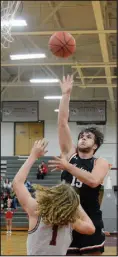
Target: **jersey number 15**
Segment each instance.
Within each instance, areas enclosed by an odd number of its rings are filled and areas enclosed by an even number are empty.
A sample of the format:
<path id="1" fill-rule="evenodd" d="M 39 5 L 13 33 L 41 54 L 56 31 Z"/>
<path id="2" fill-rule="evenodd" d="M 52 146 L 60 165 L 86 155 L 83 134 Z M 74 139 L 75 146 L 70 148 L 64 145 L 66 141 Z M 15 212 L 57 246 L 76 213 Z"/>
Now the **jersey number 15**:
<path id="1" fill-rule="evenodd" d="M 80 181 L 74 176 L 73 175 L 73 179 L 71 185 L 72 186 L 74 186 L 78 188 L 81 188 L 83 183 Z"/>

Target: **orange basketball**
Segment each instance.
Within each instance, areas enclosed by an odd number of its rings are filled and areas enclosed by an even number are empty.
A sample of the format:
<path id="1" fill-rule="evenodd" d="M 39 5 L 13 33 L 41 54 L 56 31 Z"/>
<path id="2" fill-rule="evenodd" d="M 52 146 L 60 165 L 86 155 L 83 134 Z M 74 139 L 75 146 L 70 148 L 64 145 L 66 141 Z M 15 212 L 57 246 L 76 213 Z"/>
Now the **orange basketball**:
<path id="1" fill-rule="evenodd" d="M 59 57 L 66 58 L 70 56 L 75 52 L 76 48 L 76 43 L 74 38 L 70 33 L 66 32 L 58 32 L 54 33 L 51 37 L 49 41 L 49 47 L 51 51 L 55 56 Z"/>

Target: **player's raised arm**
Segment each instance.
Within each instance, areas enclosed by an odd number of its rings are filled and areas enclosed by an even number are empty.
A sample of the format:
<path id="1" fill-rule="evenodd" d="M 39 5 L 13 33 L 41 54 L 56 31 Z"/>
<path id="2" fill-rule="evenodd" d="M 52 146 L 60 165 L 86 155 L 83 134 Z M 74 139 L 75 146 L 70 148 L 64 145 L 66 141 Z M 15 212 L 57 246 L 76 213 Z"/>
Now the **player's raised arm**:
<path id="1" fill-rule="evenodd" d="M 24 184 L 31 169 L 36 160 L 42 156 L 44 156 L 47 151 L 45 148 L 46 148 L 48 143 L 47 143 L 45 139 L 43 139 L 35 142 L 30 154 L 30 155 L 23 165 L 21 167 L 15 176 L 12 185 L 13 185 L 13 189 L 17 196 L 18 200 L 23 208 L 29 215 L 29 216 L 33 216 L 36 210 L 37 204 L 36 200 L 33 198 L 27 189 Z"/>
<path id="2" fill-rule="evenodd" d="M 58 121 L 58 132 L 59 142 L 60 148 L 62 153 L 69 157 L 69 155 L 71 155 L 75 152 L 75 148 L 72 139 L 70 129 L 68 124 L 69 112 L 69 107 L 70 95 L 72 90 L 73 84 L 73 77 L 68 75 L 67 78 L 63 77 L 63 81 L 59 83 L 62 91 L 62 98 L 60 102 L 59 108 Z"/>

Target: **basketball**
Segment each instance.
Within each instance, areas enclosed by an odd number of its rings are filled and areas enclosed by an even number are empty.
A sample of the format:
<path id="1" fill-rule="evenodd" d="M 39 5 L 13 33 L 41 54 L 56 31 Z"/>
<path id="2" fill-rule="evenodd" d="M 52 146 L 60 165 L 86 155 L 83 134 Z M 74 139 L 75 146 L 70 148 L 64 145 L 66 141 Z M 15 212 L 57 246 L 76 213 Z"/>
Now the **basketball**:
<path id="1" fill-rule="evenodd" d="M 51 37 L 49 41 L 49 48 L 53 54 L 54 55 L 58 57 L 66 58 L 70 56 L 75 52 L 76 48 L 76 43 L 74 38 L 70 33 L 66 32 L 58 32 L 54 33 Z"/>

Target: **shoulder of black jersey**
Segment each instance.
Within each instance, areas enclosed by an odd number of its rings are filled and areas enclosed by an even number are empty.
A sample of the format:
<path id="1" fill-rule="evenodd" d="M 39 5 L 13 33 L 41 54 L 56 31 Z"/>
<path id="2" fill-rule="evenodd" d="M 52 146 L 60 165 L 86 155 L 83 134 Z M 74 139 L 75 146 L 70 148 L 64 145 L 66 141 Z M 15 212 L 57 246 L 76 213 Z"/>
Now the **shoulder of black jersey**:
<path id="1" fill-rule="evenodd" d="M 77 157 L 77 153 L 75 153 L 69 158 L 69 162 L 75 157 L 76 158 Z"/>

